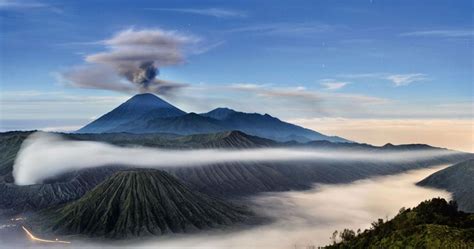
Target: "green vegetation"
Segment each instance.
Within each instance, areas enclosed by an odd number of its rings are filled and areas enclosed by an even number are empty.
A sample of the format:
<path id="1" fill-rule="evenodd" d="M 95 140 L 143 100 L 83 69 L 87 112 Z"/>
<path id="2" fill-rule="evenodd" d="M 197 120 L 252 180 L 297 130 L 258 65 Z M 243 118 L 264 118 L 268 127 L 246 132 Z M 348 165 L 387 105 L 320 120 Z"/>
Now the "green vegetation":
<path id="1" fill-rule="evenodd" d="M 474 214 L 465 213 L 457 210 L 457 204 L 452 201 L 448 202 L 441 198 L 434 198 L 434 199 L 420 203 L 417 207 L 410 209 L 401 208 L 399 214 L 387 222 L 382 219 L 372 223 L 372 228 L 368 229 L 363 232 L 346 229 L 339 233 L 336 230 L 331 237 L 335 244 L 323 247 L 327 249 L 358 248 L 411 248 L 415 249 L 424 248 L 474 248 Z"/>

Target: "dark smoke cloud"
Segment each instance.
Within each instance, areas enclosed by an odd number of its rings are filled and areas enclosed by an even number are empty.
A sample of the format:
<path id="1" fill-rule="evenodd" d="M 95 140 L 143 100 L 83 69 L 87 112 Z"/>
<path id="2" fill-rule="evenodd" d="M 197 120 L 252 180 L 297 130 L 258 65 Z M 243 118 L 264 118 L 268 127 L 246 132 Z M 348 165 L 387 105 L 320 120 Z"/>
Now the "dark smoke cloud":
<path id="1" fill-rule="evenodd" d="M 170 93 L 179 88 L 186 86 L 185 84 L 180 84 L 155 78 L 159 75 L 159 67 L 178 65 L 184 62 L 184 46 L 200 41 L 197 38 L 159 29 L 136 30 L 132 29 L 128 29 L 118 33 L 111 38 L 100 42 L 106 46 L 107 51 L 97 53 L 88 55 L 85 58 L 87 65 L 74 68 L 61 74 L 63 81 L 70 85 L 83 88 L 104 89 L 130 93 L 131 92 L 152 92 L 164 95 Z"/>
<path id="2" fill-rule="evenodd" d="M 137 71 L 126 72 L 126 76 L 128 80 L 138 84 L 143 85 L 147 88 L 150 82 L 152 82 L 159 73 L 158 68 L 152 63 L 154 62 L 144 62 L 139 66 L 139 70 Z"/>

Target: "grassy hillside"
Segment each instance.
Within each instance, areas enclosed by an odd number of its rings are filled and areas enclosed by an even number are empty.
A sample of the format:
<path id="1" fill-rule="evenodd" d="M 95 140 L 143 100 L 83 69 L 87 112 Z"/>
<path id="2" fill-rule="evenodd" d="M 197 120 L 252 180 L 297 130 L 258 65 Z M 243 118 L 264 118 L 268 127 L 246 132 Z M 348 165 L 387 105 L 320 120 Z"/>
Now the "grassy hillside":
<path id="1" fill-rule="evenodd" d="M 351 230 L 346 229 L 340 233 L 333 234 L 333 238 L 339 242 L 325 247 L 326 249 L 359 248 L 414 248 L 474 248 L 474 214 L 469 214 L 457 210 L 457 206 L 455 202 L 449 202 L 440 198 L 436 198 L 431 200 L 423 202 L 413 209 L 401 209 L 398 215 L 388 221 L 384 221 L 380 219 L 372 224 L 372 228 L 363 232 L 358 234 Z M 338 239 L 336 235 L 340 235 Z"/>
<path id="2" fill-rule="evenodd" d="M 454 199 L 458 203 L 460 210 L 468 212 L 474 212 L 474 160 L 468 160 L 463 162 L 456 164 L 445 169 L 439 171 L 429 176 L 418 183 L 418 185 L 444 189 L 452 193 Z"/>

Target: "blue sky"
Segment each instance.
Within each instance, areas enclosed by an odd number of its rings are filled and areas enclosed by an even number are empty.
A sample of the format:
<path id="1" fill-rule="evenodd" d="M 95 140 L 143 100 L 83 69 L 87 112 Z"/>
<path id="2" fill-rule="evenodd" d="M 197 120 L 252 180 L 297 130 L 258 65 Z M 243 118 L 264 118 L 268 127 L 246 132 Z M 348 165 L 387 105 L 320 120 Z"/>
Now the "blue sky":
<path id="1" fill-rule="evenodd" d="M 77 126 L 105 112 L 130 96 L 130 92 L 76 88 L 64 82 L 60 75 L 72 68 L 87 64 L 86 56 L 110 50 L 102 41 L 109 40 L 125 30 L 158 30 L 174 32 L 183 37 L 192 37 L 198 40 L 184 49 L 182 62 L 160 68 L 160 79 L 189 85 L 166 99 L 188 111 L 200 112 L 223 105 L 246 111 L 266 112 L 287 120 L 304 120 L 320 118 L 367 119 L 473 119 L 473 1 L 376 1 L 118 1 L 32 1 L 0 0 L 0 59 L 1 73 L 2 129 L 38 124 L 45 128 L 50 120 L 53 125 Z"/>

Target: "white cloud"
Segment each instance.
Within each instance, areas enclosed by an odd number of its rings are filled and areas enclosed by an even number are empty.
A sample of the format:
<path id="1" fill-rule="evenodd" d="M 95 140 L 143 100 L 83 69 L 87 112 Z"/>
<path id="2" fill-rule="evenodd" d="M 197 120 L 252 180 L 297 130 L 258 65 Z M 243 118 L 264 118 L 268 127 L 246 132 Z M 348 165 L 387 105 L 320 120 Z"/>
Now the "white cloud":
<path id="1" fill-rule="evenodd" d="M 398 74 L 388 73 L 380 73 L 376 72 L 378 73 L 366 73 L 350 74 L 346 74 L 338 75 L 341 77 L 351 79 L 372 79 L 387 80 L 391 82 L 396 86 L 405 86 L 410 84 L 414 82 L 424 81 L 428 80 L 428 78 L 426 74 L 420 73 Z"/>
<path id="2" fill-rule="evenodd" d="M 399 86 L 403 86 L 408 85 L 414 82 L 423 81 L 427 79 L 426 74 L 416 73 L 414 74 L 395 74 L 386 76 L 386 80 L 387 79 L 393 82 L 397 87 Z"/>
<path id="3" fill-rule="evenodd" d="M 400 34 L 400 36 L 409 37 L 439 37 L 456 38 L 471 37 L 471 39 L 474 35 L 474 30 L 470 29 L 448 29 L 444 30 L 431 30 L 417 31 L 404 33 Z"/>
<path id="4" fill-rule="evenodd" d="M 186 13 L 193 14 L 209 16 L 220 18 L 229 18 L 242 17 L 246 17 L 246 13 L 240 11 L 228 9 L 218 8 L 147 8 L 147 10 L 166 11 L 182 13 Z"/>
<path id="5" fill-rule="evenodd" d="M 283 86 L 268 84 L 242 83 L 238 84 L 205 84 L 193 85 L 187 88 L 181 90 L 179 96 L 171 96 L 167 99 L 185 110 L 196 112 L 206 112 L 217 107 L 227 107 L 246 112 L 270 113 L 269 114 L 283 119 L 322 116 L 340 116 L 367 115 L 373 107 L 382 108 L 392 101 L 389 99 L 360 94 L 355 94 L 320 91 L 299 86 Z"/>
<path id="6" fill-rule="evenodd" d="M 30 0 L 31 1 L 25 0 L 26 1 L 14 0 L 0 0 L 0 10 L 14 10 L 18 11 L 23 10 L 47 10 L 59 14 L 63 13 L 63 10 L 55 6 L 38 1 Z"/>
<path id="7" fill-rule="evenodd" d="M 252 32 L 260 35 L 264 34 L 265 35 L 293 36 L 309 35 L 313 35 L 319 33 L 328 31 L 332 30 L 336 27 L 331 25 L 321 23 L 311 22 L 297 23 L 293 23 L 279 22 L 281 23 L 257 24 L 240 27 L 228 30 L 228 32 Z"/>
<path id="8" fill-rule="evenodd" d="M 68 122 L 64 124 L 58 123 L 53 126 L 62 126 L 83 125 L 89 117 L 103 114 L 109 111 L 129 98 L 129 96 L 119 95 L 112 96 L 86 95 L 76 93 L 60 92 L 26 91 L 7 91 L 0 94 L 0 111 L 2 121 L 11 120 L 52 120 L 51 123 L 57 123 L 53 120 L 76 119 L 84 120 L 84 121 L 72 124 Z M 35 124 L 32 128 L 42 128 L 50 125 L 42 123 L 40 126 Z"/>
<path id="9" fill-rule="evenodd" d="M 320 84 L 327 90 L 337 90 L 342 88 L 349 84 L 349 82 L 342 81 L 338 81 L 333 79 L 324 79 L 319 81 L 321 82 Z"/>
<path id="10" fill-rule="evenodd" d="M 238 90 L 250 92 L 256 94 L 257 96 L 270 97 L 278 97 L 291 98 L 296 103 L 303 100 L 313 101 L 328 100 L 347 100 L 356 102 L 360 104 L 377 104 L 386 103 L 387 99 L 370 96 L 354 94 L 326 93 L 316 91 L 307 89 L 303 86 L 289 87 L 274 86 L 267 84 L 232 84 L 227 88 Z"/>
<path id="11" fill-rule="evenodd" d="M 141 168 L 152 168 L 197 167 L 219 163 L 232 162 L 278 162 L 295 161 L 293 162 L 326 160 L 339 161 L 347 161 L 362 160 L 366 162 L 400 162 L 418 160 L 425 160 L 437 156 L 450 155 L 456 153 L 451 151 L 442 151 L 423 150 L 409 151 L 375 152 L 368 150 L 342 150 L 320 149 L 271 148 L 235 150 L 215 149 L 179 150 L 162 149 L 147 147 L 122 147 L 94 141 L 77 141 L 67 140 L 58 135 L 47 133 L 38 132 L 29 136 L 23 143 L 13 166 L 13 174 L 16 184 L 27 185 L 39 183 L 48 178 L 72 171 L 89 168 L 104 167 L 111 165 L 124 165 Z M 137 162 L 136 158 L 141 158 Z"/>

